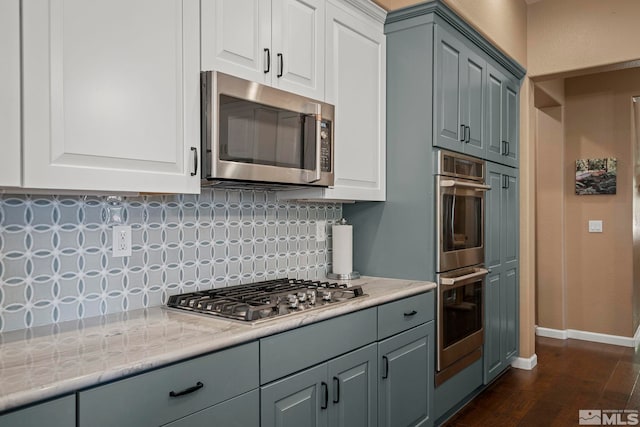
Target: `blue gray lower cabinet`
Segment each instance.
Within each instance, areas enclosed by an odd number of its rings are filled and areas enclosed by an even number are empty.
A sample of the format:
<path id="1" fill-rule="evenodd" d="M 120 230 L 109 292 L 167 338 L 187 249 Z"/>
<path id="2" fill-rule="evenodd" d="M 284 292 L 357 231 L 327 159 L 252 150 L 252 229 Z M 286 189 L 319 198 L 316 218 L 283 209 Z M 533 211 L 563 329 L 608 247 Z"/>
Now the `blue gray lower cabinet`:
<path id="1" fill-rule="evenodd" d="M 333 426 L 348 427 L 367 427 L 376 425 L 377 372 L 376 365 L 376 344 L 372 344 L 327 362 L 262 387 L 261 392 L 261 427 L 284 427 L 288 426 L 305 427 Z"/>
<path id="2" fill-rule="evenodd" d="M 143 374 L 87 390 L 78 392 L 78 427 L 146 427 L 155 427 L 174 421 L 258 388 L 259 383 L 258 370 L 258 342 L 253 342 L 193 359 Z M 246 411 L 258 411 L 257 403 L 255 408 L 245 408 Z"/>
<path id="3" fill-rule="evenodd" d="M 67 396 L 19 410 L 0 416 L 0 426 L 5 427 L 23 427 L 36 426 L 59 427 L 71 427 L 75 426 L 76 418 L 76 407 L 75 394 Z"/>
<path id="4" fill-rule="evenodd" d="M 261 339 L 261 427 L 299 426 L 366 427 L 433 426 L 434 348 L 434 290 L 382 305 Z M 279 362 L 293 363 L 294 369 L 279 366 Z"/>
<path id="5" fill-rule="evenodd" d="M 384 340 L 378 344 L 379 363 L 379 397 L 378 401 L 379 427 L 416 426 L 433 426 L 434 356 L 434 321 L 427 323 Z"/>

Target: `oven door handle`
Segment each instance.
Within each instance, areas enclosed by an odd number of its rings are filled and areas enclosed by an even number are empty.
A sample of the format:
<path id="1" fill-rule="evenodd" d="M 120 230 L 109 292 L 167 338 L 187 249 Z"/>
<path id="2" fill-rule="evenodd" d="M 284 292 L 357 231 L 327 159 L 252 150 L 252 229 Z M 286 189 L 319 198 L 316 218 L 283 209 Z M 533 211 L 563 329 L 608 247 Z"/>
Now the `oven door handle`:
<path id="1" fill-rule="evenodd" d="M 487 185 L 469 182 L 460 181 L 456 180 L 440 180 L 440 187 L 457 187 L 468 188 L 473 189 L 477 191 L 487 191 L 491 189 L 491 187 Z"/>
<path id="2" fill-rule="evenodd" d="M 459 285 L 464 283 L 462 282 L 467 282 L 472 281 L 485 276 L 489 273 L 487 269 L 483 268 L 478 268 L 475 272 L 468 274 L 456 277 L 450 278 L 440 278 L 440 285 L 454 286 Z"/>

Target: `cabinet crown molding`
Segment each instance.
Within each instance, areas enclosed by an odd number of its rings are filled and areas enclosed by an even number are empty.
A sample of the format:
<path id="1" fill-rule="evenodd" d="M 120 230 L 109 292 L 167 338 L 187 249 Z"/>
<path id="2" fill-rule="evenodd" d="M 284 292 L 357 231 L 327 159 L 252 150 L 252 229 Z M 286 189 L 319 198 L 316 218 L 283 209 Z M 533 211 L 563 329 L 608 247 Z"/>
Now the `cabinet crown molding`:
<path id="1" fill-rule="evenodd" d="M 459 16 L 448 6 L 441 0 L 434 0 L 423 3 L 396 10 L 388 13 L 385 24 L 388 31 L 397 30 L 402 21 L 431 14 L 438 17 L 454 28 L 476 45 L 498 63 L 520 80 L 526 75 L 526 69 L 515 60 L 504 53 L 489 41 L 480 33 L 468 23 Z M 389 24 L 399 23 L 390 27 Z"/>
<path id="2" fill-rule="evenodd" d="M 374 3 L 370 0 L 335 0 L 336 3 L 345 3 L 352 6 L 359 11 L 365 14 L 371 18 L 379 22 L 384 24 L 387 16 L 387 12 L 381 7 Z"/>

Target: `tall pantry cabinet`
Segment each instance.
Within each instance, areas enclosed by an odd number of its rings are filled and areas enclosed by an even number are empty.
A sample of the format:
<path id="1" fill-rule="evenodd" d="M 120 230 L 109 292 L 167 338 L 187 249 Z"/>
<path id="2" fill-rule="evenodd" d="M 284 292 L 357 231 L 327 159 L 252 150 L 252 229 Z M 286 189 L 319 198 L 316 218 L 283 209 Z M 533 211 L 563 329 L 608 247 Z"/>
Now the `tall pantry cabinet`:
<path id="1" fill-rule="evenodd" d="M 477 388 L 491 381 L 517 356 L 519 303 L 518 298 L 518 153 L 519 84 L 526 72 L 518 63 L 505 55 L 459 17 L 442 0 L 435 0 L 389 13 L 385 26 L 387 38 L 387 204 L 359 203 L 343 206 L 344 216 L 354 224 L 354 268 L 364 274 L 422 280 L 436 280 L 436 259 L 435 177 L 437 154 L 440 149 L 464 153 L 487 161 L 487 182 L 490 186 L 485 203 L 485 261 L 490 272 L 485 285 L 485 327 L 484 360 L 465 369 L 473 371 L 474 382 L 463 387 L 450 386 L 457 381 L 445 382 L 435 390 L 436 420 Z"/>

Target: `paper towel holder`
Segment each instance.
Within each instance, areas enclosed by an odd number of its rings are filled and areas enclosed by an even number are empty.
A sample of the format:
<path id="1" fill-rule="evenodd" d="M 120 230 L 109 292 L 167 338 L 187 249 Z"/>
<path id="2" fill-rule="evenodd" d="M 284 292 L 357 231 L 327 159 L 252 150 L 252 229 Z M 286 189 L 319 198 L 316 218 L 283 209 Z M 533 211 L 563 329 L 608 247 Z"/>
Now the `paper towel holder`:
<path id="1" fill-rule="evenodd" d="M 326 277 L 329 279 L 334 280 L 352 280 L 357 279 L 361 277 L 359 272 L 355 271 L 352 272 L 347 274 L 326 273 Z"/>
<path id="2" fill-rule="evenodd" d="M 335 280 L 343 280 L 345 281 L 357 279 L 361 277 L 359 272 L 353 271 L 349 273 L 327 273 L 326 276 L 328 279 Z M 347 225 L 347 221 L 345 218 L 341 218 L 337 224 L 342 225 Z"/>

